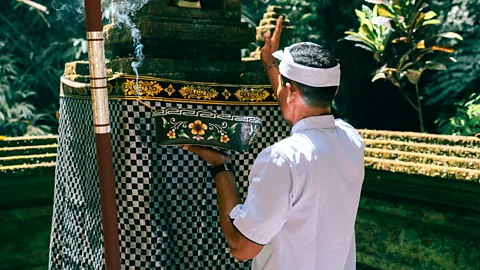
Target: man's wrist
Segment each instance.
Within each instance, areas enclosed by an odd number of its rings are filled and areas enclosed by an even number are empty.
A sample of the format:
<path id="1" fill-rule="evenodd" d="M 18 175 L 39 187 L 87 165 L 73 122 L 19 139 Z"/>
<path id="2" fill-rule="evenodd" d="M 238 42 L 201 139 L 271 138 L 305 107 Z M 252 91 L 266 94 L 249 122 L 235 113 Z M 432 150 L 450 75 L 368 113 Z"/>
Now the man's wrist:
<path id="1" fill-rule="evenodd" d="M 265 71 L 267 71 L 272 68 L 276 66 L 277 66 L 276 62 L 274 62 L 268 65 L 264 65 L 265 67 Z"/>
<path id="2" fill-rule="evenodd" d="M 229 162 L 227 162 L 217 165 L 213 166 L 213 164 L 210 169 L 210 173 L 213 178 L 216 178 L 216 175 L 223 172 L 230 172 L 234 174 L 234 169 L 233 164 Z"/>

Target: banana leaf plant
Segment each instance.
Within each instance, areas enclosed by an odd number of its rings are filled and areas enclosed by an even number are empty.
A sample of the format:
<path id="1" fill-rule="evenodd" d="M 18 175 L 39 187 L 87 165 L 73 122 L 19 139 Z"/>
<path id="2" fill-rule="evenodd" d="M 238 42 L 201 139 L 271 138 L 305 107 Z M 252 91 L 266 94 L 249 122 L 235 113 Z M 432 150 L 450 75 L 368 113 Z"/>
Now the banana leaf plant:
<path id="1" fill-rule="evenodd" d="M 374 4 L 373 9 L 364 5 L 361 10 L 355 10 L 360 24 L 358 32 L 346 31 L 345 40 L 356 42 L 355 46 L 372 52 L 375 60 L 383 65 L 374 72 L 372 82 L 381 79 L 386 79 L 399 89 L 402 94 L 418 113 L 421 133 L 425 131 L 421 101 L 421 95 L 419 87 L 420 78 L 425 70 L 446 70 L 446 64 L 450 62 L 456 62 L 455 58 L 439 55 L 452 53 L 456 51 L 451 45 L 440 43 L 443 38 L 463 40 L 459 34 L 452 32 L 433 34 L 431 28 L 441 23 L 437 18 L 435 11 L 430 10 L 426 0 L 364 0 L 369 3 Z M 415 85 L 415 98 L 410 97 L 405 90 L 408 83 Z"/>

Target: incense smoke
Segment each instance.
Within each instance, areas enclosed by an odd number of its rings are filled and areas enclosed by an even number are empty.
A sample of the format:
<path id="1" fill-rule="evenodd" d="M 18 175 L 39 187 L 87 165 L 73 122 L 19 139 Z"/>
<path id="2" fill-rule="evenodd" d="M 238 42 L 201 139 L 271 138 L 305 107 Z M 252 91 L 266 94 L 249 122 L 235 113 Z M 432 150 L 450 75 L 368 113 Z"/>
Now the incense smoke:
<path id="1" fill-rule="evenodd" d="M 62 22 L 64 29 L 71 32 L 76 35 L 82 34 L 85 35 L 85 28 L 84 24 L 85 19 L 84 8 L 84 0 L 52 0 L 51 5 L 52 9 L 55 10 L 54 15 L 58 21 Z M 75 21 L 77 23 L 71 23 Z"/>
<path id="2" fill-rule="evenodd" d="M 134 54 L 138 61 L 133 61 L 131 65 L 136 75 L 136 94 L 138 98 L 140 96 L 138 84 L 138 69 L 143 63 L 145 57 L 143 53 L 143 49 L 144 47 L 141 42 L 141 35 L 139 30 L 136 26 L 132 21 L 130 17 L 131 16 L 133 17 L 135 13 L 143 7 L 149 0 L 132 0 L 128 1 L 114 2 L 113 5 L 113 11 L 115 15 L 115 24 L 120 27 L 124 26 L 131 31 L 131 35 L 133 39 L 134 50 Z"/>
<path id="3" fill-rule="evenodd" d="M 103 12 L 103 17 L 110 20 L 109 16 L 110 10 L 113 10 L 116 26 L 120 27 L 124 27 L 130 31 L 133 40 L 134 52 L 137 61 L 133 61 L 131 65 L 136 75 L 136 93 L 139 97 L 138 78 L 138 69 L 143 63 L 144 57 L 143 50 L 144 46 L 141 42 L 141 35 L 139 30 L 131 18 L 150 0 L 126 0 L 111 2 L 109 6 L 106 7 L 110 1 L 102 0 Z M 73 22 L 84 22 L 85 18 L 84 9 L 84 0 L 53 0 L 51 4 L 53 9 L 56 11 L 57 19 L 65 23 L 65 28 L 76 34 L 81 33 L 84 27 L 77 23 L 70 23 Z"/>

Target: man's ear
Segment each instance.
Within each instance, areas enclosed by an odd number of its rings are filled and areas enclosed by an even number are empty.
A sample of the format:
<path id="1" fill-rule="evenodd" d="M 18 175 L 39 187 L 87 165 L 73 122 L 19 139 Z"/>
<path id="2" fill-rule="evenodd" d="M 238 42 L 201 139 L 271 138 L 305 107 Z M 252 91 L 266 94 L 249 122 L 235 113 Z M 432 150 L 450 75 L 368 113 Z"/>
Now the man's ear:
<path id="1" fill-rule="evenodd" d="M 298 89 L 290 82 L 286 84 L 287 96 L 287 102 L 289 103 L 293 101 L 298 95 Z"/>

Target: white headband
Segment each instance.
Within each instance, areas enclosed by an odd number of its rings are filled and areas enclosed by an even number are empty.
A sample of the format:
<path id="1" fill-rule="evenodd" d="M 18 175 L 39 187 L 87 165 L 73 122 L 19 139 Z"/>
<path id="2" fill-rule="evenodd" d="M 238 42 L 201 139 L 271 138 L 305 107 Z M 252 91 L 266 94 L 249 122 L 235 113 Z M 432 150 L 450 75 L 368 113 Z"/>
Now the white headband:
<path id="1" fill-rule="evenodd" d="M 273 56 L 281 61 L 279 67 L 280 73 L 284 76 L 289 79 L 309 86 L 316 87 L 323 87 L 340 86 L 340 75 L 341 73 L 339 64 L 332 68 L 317 68 L 304 66 L 299 64 L 295 63 L 291 54 L 290 53 L 291 48 L 303 43 L 297 43 L 289 47 L 286 47 L 283 52 L 281 50 L 274 53 L 273 52 Z M 317 46 L 315 43 L 304 42 L 303 44 L 313 44 Z"/>

